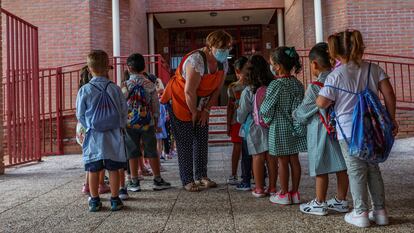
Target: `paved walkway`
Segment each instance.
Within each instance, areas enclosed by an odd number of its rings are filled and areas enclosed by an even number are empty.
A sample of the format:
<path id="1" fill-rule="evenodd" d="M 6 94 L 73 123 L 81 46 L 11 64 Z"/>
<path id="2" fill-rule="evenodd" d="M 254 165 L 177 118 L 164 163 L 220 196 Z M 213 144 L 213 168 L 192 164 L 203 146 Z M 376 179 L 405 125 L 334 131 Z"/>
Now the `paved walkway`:
<path id="1" fill-rule="evenodd" d="M 103 196 L 104 211 L 90 214 L 87 210 L 87 199 L 80 191 L 84 176 L 79 155 L 72 155 L 45 158 L 43 163 L 5 170 L 7 175 L 0 176 L 0 232 L 181 232 L 313 232 L 366 232 L 344 224 L 343 215 L 333 213 L 325 217 L 308 216 L 300 213 L 297 206 L 272 206 L 267 199 L 254 199 L 249 192 L 242 193 L 234 191 L 234 188 L 225 184 L 225 178 L 229 175 L 230 163 L 229 159 L 231 147 L 211 147 L 210 152 L 209 175 L 220 183 L 219 188 L 198 193 L 190 193 L 183 191 L 180 186 L 176 159 L 164 164 L 168 171 L 163 176 L 177 187 L 167 191 L 155 192 L 151 190 L 151 179 L 143 182 L 143 191 L 139 193 L 130 193 L 131 198 L 127 201 L 125 210 L 113 213 L 108 210 L 109 203 L 108 194 Z M 391 218 L 391 226 L 383 227 L 372 226 L 367 232 L 413 232 L 414 224 L 414 139 L 398 140 L 391 159 L 382 165 L 386 187 L 388 207 Z M 302 155 L 303 175 L 301 186 L 302 200 L 308 200 L 314 197 L 314 180 L 307 176 L 306 156 Z M 328 195 L 333 196 L 335 182 L 332 180 Z"/>

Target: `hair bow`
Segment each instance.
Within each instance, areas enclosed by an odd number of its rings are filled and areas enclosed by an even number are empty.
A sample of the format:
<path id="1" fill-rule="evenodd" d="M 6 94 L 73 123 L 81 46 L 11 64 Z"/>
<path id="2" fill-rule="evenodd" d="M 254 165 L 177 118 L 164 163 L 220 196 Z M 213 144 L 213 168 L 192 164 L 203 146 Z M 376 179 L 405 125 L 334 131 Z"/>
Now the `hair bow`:
<path id="1" fill-rule="evenodd" d="M 290 58 L 294 58 L 296 53 L 297 53 L 295 49 L 295 47 L 289 47 L 285 50 L 285 54 L 289 56 Z"/>

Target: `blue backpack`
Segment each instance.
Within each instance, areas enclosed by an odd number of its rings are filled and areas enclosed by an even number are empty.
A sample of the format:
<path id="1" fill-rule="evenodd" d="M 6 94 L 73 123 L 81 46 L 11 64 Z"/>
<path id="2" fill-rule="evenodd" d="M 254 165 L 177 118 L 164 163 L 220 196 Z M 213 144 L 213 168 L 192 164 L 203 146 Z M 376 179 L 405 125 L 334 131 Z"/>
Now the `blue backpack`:
<path id="1" fill-rule="evenodd" d="M 390 115 L 374 92 L 369 89 L 369 84 L 371 64 L 369 66 L 366 88 L 363 91 L 356 93 L 329 85 L 324 86 L 352 94 L 357 95 L 358 99 L 353 112 L 353 123 L 351 136 L 349 141 L 338 121 L 337 124 L 341 133 L 349 147 L 349 152 L 350 156 L 357 157 L 370 163 L 380 163 L 386 161 L 394 143 L 393 129 L 394 127 Z M 333 115 L 335 118 L 335 114 L 333 111 Z"/>
<path id="2" fill-rule="evenodd" d="M 97 86 L 91 83 L 88 83 L 100 91 L 98 102 L 94 106 L 93 114 L 91 120 L 91 129 L 93 129 L 100 132 L 104 132 L 110 130 L 117 129 L 121 128 L 120 121 L 120 114 L 117 108 L 110 95 L 106 91 L 108 87 L 112 82 L 108 82 L 103 90 Z"/>

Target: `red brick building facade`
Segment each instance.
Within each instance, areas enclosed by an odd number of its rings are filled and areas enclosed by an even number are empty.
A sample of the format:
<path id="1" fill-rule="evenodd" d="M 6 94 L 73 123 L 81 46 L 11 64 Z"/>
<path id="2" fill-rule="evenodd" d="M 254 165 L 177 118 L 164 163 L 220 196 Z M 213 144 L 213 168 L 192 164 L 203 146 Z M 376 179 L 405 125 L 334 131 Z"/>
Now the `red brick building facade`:
<path id="1" fill-rule="evenodd" d="M 302 48 L 310 48 L 315 42 L 314 3 L 310 0 L 260 0 L 256 1 L 242 0 L 238 1 L 232 0 L 217 1 L 209 0 L 203 1 L 185 0 L 119 0 L 120 7 L 121 49 L 121 55 L 125 56 L 133 52 L 148 53 L 148 24 L 147 19 L 149 14 L 155 14 L 155 52 L 161 54 L 169 61 L 170 55 L 163 49 L 170 46 L 170 32 L 176 30 L 171 28 L 163 28 L 157 21 L 161 15 L 183 12 L 193 12 L 196 17 L 203 12 L 215 12 L 219 14 L 223 11 L 236 13 L 241 17 L 251 12 L 247 10 L 272 9 L 284 9 L 284 18 L 285 44 Z M 2 7 L 39 27 L 40 43 L 40 67 L 52 67 L 82 61 L 90 49 L 103 49 L 112 54 L 112 10 L 111 1 L 59 0 L 52 1 L 34 0 L 4 0 Z M 414 2 L 403 0 L 368 0 L 364 1 L 350 0 L 322 0 L 324 37 L 334 32 L 349 28 L 362 30 L 368 51 L 381 53 L 412 56 L 414 52 L 414 26 L 413 22 Z M 263 24 L 260 37 L 264 49 L 266 43 L 271 43 L 272 47 L 277 46 L 276 13 L 268 22 Z M 267 56 L 267 50 L 263 49 L 263 54 Z M 192 19 L 186 19 L 190 25 Z M 222 22 L 223 26 L 229 22 Z"/>
<path id="2" fill-rule="evenodd" d="M 207 33 L 218 28 L 225 29 L 234 36 L 233 58 L 254 53 L 259 53 L 267 57 L 271 50 L 281 44 L 303 48 L 311 48 L 315 43 L 315 25 L 314 0 L 215 0 L 119 0 L 120 48 L 121 57 L 136 52 L 147 54 L 153 53 L 161 54 L 173 69 L 185 53 L 202 46 Z M 1 7 L 31 23 L 39 28 L 39 55 L 41 68 L 61 66 L 85 61 L 86 54 L 92 49 L 102 49 L 113 55 L 113 37 L 112 0 L 1 0 Z M 349 28 L 360 30 L 363 34 L 368 52 L 414 57 L 414 1 L 400 0 L 322 0 L 323 35 L 325 40 L 329 34 Z M 63 133 L 65 143 L 64 148 L 65 153 L 69 153 L 80 148 L 73 143 L 74 119 L 64 118 L 63 123 L 66 127 Z M 403 112 L 399 115 L 402 120 L 403 137 L 413 133 L 414 114 Z M 154 47 L 151 51 L 151 39 L 152 31 L 154 36 Z M 0 174 L 2 169 L 1 163 L 2 153 L 0 146 Z M 278 28 L 279 22 L 282 27 Z"/>

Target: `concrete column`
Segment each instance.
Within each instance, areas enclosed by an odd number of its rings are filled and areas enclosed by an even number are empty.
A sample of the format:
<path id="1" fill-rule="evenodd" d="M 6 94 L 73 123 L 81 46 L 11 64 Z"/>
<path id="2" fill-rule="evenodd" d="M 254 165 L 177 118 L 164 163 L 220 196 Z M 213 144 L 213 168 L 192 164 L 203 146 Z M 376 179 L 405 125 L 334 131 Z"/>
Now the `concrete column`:
<path id="1" fill-rule="evenodd" d="M 149 53 L 150 55 L 154 55 L 155 54 L 155 50 L 154 31 L 154 16 L 153 14 L 149 14 L 148 17 L 148 29 L 149 47 Z M 155 74 L 155 57 L 150 57 L 150 63 L 151 61 L 150 70 L 151 73 Z"/>
<path id="2" fill-rule="evenodd" d="M 277 23 L 278 41 L 278 46 L 283 46 L 285 45 L 284 38 L 284 19 L 283 10 L 281 9 L 277 9 Z"/>
<path id="3" fill-rule="evenodd" d="M 321 1 L 323 0 L 314 0 L 314 5 L 315 23 L 315 29 L 316 39 L 316 43 L 323 42 L 323 30 L 322 11 L 322 6 Z"/>
<path id="4" fill-rule="evenodd" d="M 118 58 L 121 54 L 120 53 L 120 17 L 119 4 L 119 0 L 112 0 L 112 17 L 113 45 L 113 56 Z M 121 67 L 120 65 L 116 65 L 117 75 L 117 83 L 120 87 L 122 79 L 121 74 Z"/>

